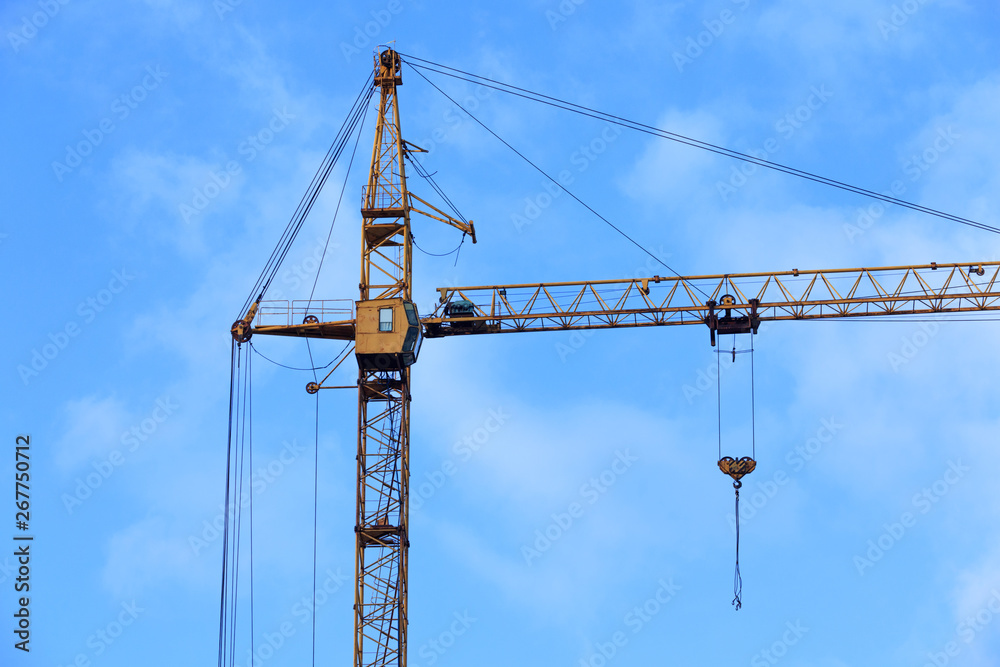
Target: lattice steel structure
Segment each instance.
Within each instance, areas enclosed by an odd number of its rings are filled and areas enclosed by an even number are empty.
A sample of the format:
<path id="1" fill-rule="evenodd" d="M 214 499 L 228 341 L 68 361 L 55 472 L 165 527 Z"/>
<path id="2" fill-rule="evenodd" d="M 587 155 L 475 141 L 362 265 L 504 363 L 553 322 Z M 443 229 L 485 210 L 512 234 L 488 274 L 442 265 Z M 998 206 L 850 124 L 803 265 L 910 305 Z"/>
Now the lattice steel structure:
<path id="1" fill-rule="evenodd" d="M 363 198 L 360 296 L 355 313 L 341 302 L 257 302 L 233 328 L 233 337 L 242 342 L 254 334 L 355 340 L 358 365 L 358 413 L 354 667 L 406 666 L 407 634 L 410 389 L 410 365 L 416 361 L 421 331 L 429 337 L 495 333 L 706 324 L 714 345 L 716 334 L 755 332 L 761 321 L 985 312 L 1000 310 L 1000 262 L 756 273 L 451 288 L 440 288 L 440 305 L 432 315 L 419 319 L 412 298 L 412 262 L 411 211 L 448 224 L 476 238 L 472 221 L 459 221 L 408 192 L 404 164 L 407 154 L 422 151 L 401 138 L 397 92 L 401 79 L 399 54 L 387 48 L 375 56 L 375 85 L 381 92 L 370 171 Z M 306 386 L 311 394 L 323 388 L 332 371 L 322 381 Z M 433 212 L 412 206 L 414 200 Z"/>
<path id="2" fill-rule="evenodd" d="M 939 315 L 1000 310 L 1000 262 L 918 265 L 715 275 L 511 285 L 439 288 L 441 304 L 435 313 L 423 319 L 427 337 L 475 334 L 678 325 L 707 325 L 713 332 L 741 322 L 755 325 L 763 321 L 799 320 L 902 315 Z M 448 312 L 448 305 L 460 300 L 468 305 L 460 317 Z"/>
<path id="3" fill-rule="evenodd" d="M 355 614 L 354 667 L 406 666 L 408 542 L 409 430 L 410 379 L 409 368 L 389 369 L 359 369 L 357 478 Z M 380 99 L 369 179 L 364 192 L 360 292 L 360 301 L 397 298 L 409 300 L 412 281 L 412 251 L 403 148 L 396 89 L 401 83 L 399 55 L 387 49 L 376 56 L 375 86 L 380 87 Z"/>

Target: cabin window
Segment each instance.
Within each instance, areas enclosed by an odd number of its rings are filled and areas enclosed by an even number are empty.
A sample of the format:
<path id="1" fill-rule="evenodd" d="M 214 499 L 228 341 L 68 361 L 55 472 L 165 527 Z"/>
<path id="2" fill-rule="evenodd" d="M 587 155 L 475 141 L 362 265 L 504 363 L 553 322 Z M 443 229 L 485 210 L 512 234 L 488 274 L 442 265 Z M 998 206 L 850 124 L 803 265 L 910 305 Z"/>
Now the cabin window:
<path id="1" fill-rule="evenodd" d="M 403 304 L 407 320 L 410 325 L 415 326 L 419 324 L 419 321 L 416 313 L 415 306 L 411 303 L 407 302 Z"/>
<path id="2" fill-rule="evenodd" d="M 393 308 L 379 308 L 379 332 L 393 332 Z"/>

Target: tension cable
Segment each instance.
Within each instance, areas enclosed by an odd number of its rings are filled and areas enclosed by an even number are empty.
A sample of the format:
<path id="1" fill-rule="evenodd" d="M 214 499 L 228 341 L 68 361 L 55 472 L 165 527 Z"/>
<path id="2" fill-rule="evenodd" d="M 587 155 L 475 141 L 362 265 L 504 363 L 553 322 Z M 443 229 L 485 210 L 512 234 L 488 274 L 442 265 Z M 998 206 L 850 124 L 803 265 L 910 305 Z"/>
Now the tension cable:
<path id="1" fill-rule="evenodd" d="M 300 201 L 246 301 L 241 311 L 241 316 L 246 313 L 252 303 L 260 301 L 274 278 L 332 170 L 364 116 L 375 89 L 372 85 L 374 75 L 369 75 L 353 104 L 336 137 L 327 152 Z"/>
<path id="2" fill-rule="evenodd" d="M 475 122 L 562 191 L 593 214 L 625 239 L 676 276 L 682 278 L 681 274 L 676 271 L 651 251 L 633 238 L 621 228 L 599 213 L 556 179 L 486 125 L 468 109 L 460 104 L 424 75 L 419 65 L 414 65 L 414 71 L 430 85 L 453 104 L 464 112 Z M 708 298 L 708 295 L 696 285 L 692 286 Z"/>
<path id="3" fill-rule="evenodd" d="M 989 232 L 1000 233 L 1000 228 L 867 189 L 811 172 L 799 169 L 673 132 L 519 87 L 414 56 L 403 55 L 406 61 L 413 67 L 482 86 L 529 100 L 603 121 L 724 156 L 853 193 Z"/>

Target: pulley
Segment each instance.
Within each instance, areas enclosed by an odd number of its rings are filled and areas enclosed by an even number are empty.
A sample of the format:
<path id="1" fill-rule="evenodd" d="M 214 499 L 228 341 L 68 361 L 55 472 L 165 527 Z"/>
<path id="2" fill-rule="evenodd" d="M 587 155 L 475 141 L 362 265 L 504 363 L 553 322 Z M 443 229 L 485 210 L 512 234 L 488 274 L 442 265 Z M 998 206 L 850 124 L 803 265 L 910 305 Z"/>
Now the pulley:
<path id="1" fill-rule="evenodd" d="M 734 488 L 738 489 L 742 487 L 741 478 L 754 470 L 756 466 L 756 461 L 750 457 L 742 457 L 738 459 L 727 456 L 718 461 L 718 466 L 723 473 L 731 477 L 734 481 Z"/>
<path id="2" fill-rule="evenodd" d="M 756 334 L 760 325 L 760 318 L 758 314 L 759 300 L 755 298 L 748 301 L 749 308 L 738 306 L 736 298 L 730 294 L 725 294 L 719 301 L 709 300 L 706 304 L 709 311 L 703 322 L 710 328 L 710 340 L 713 348 L 716 344 L 716 335 L 748 333 Z M 747 310 L 749 314 L 741 316 L 732 314 L 733 310 L 739 309 Z M 717 311 L 720 306 L 725 314 L 720 316 Z"/>

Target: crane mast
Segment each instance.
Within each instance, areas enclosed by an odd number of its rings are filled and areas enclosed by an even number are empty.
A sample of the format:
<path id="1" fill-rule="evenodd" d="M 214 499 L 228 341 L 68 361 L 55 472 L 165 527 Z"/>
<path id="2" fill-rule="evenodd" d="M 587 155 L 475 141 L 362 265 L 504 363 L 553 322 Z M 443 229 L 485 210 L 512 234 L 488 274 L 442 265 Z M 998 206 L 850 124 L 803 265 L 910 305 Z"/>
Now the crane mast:
<path id="1" fill-rule="evenodd" d="M 408 564 L 410 385 L 410 366 L 418 359 L 423 330 L 412 297 L 412 256 L 411 211 L 453 226 L 475 238 L 474 223 L 456 220 L 408 191 L 405 170 L 406 152 L 422 150 L 402 140 L 396 87 L 402 85 L 400 55 L 388 48 L 375 55 L 374 85 L 381 90 L 370 172 L 363 194 L 360 293 L 353 322 L 329 325 L 307 316 L 304 325 L 318 330 L 305 329 L 301 336 L 354 339 L 358 367 L 358 420 L 354 663 L 355 667 L 406 666 Z M 435 213 L 412 206 L 413 198 Z M 314 394 L 322 385 L 313 382 L 307 389 Z"/>
<path id="2" fill-rule="evenodd" d="M 410 375 L 407 365 L 359 363 L 358 419 L 354 628 L 354 667 L 405 666 L 407 626 L 409 435 Z M 409 300 L 412 281 L 412 251 L 403 148 L 396 87 L 401 84 L 399 55 L 387 49 L 376 56 L 374 84 L 381 89 L 370 173 L 364 193 L 359 317 L 367 311 L 381 312 L 379 301 L 388 304 Z"/>

